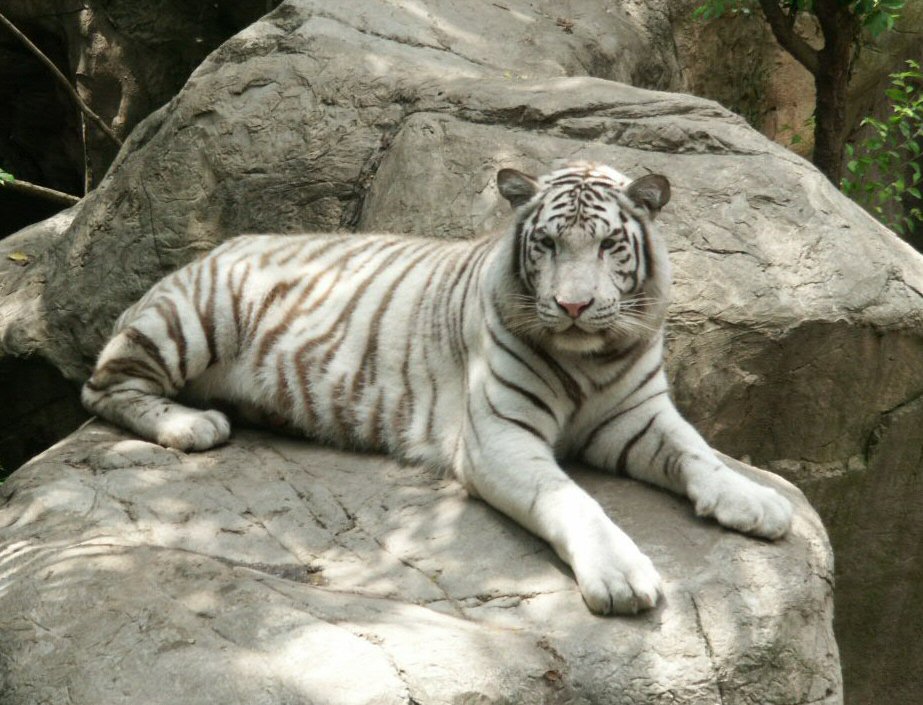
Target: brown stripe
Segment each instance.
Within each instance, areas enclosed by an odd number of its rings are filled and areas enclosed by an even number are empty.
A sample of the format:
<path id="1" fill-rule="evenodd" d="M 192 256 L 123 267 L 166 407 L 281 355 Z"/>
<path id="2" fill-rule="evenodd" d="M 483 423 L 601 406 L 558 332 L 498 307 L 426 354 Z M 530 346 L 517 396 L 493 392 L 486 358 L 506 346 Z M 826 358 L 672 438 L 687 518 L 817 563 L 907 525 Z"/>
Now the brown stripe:
<path id="1" fill-rule="evenodd" d="M 432 254 L 433 250 L 439 248 L 440 243 L 427 242 L 428 247 L 424 247 L 422 252 L 405 266 L 389 285 L 372 317 L 364 351 L 360 359 L 359 370 L 354 378 L 352 388 L 352 398 L 354 403 L 362 388 L 375 384 L 377 376 L 377 352 L 382 320 L 386 316 L 398 287 L 403 283 L 404 279 L 419 263 Z"/>
<path id="2" fill-rule="evenodd" d="M 405 254 L 403 248 L 399 248 L 379 263 L 375 270 L 357 285 L 353 295 L 330 327 L 322 334 L 303 343 L 300 349 L 306 349 L 310 347 L 315 347 L 332 339 L 339 330 L 339 335 L 321 360 L 321 369 L 326 369 L 337 351 L 337 346 L 347 334 L 352 315 L 366 291 L 382 272 L 401 256 Z"/>
<path id="3" fill-rule="evenodd" d="M 178 363 L 180 380 L 183 384 L 187 379 L 187 341 L 183 331 L 178 308 L 172 298 L 165 298 L 154 304 L 154 309 L 164 321 L 167 327 L 167 334 L 174 342 L 177 348 Z M 169 309 L 166 313 L 163 308 Z"/>
<path id="4" fill-rule="evenodd" d="M 237 336 L 239 341 L 246 337 L 242 327 L 243 312 L 241 307 L 243 295 L 243 291 L 249 279 L 252 269 L 251 263 L 247 262 L 244 263 L 242 274 L 236 286 L 233 283 L 232 278 L 236 265 L 241 263 L 237 262 L 228 269 L 228 287 L 230 292 L 232 304 L 232 312 Z"/>
<path id="5" fill-rule="evenodd" d="M 93 376 L 94 381 L 106 376 L 118 376 L 124 378 L 135 378 L 150 381 L 161 389 L 165 389 L 162 377 L 158 377 L 155 370 L 141 360 L 133 358 L 118 358 L 106 362 L 96 370 Z M 116 382 L 102 385 L 97 381 L 93 383 L 106 389 Z"/>
<path id="6" fill-rule="evenodd" d="M 431 388 L 431 396 L 430 407 L 427 414 L 426 432 L 426 442 L 431 442 L 433 435 L 433 429 L 435 417 L 435 413 L 438 401 L 438 388 L 436 380 L 427 362 L 427 370 Z"/>
<path id="7" fill-rule="evenodd" d="M 192 298 L 193 306 L 205 336 L 209 357 L 206 367 L 210 367 L 216 358 L 216 352 L 214 323 L 214 301 L 211 294 L 208 290 L 204 290 L 204 305 L 202 301 L 203 295 L 203 287 L 202 282 L 204 275 L 205 268 L 210 267 L 213 274 L 215 258 L 211 257 L 200 264 L 196 269 L 193 285 L 193 294 Z"/>
<path id="8" fill-rule="evenodd" d="M 121 332 L 133 343 L 143 349 L 148 356 L 162 371 L 164 376 L 173 389 L 178 389 L 182 386 L 182 382 L 177 383 L 160 350 L 154 341 L 142 332 L 133 327 L 127 327 Z"/>
<path id="9" fill-rule="evenodd" d="M 350 429 L 352 425 L 347 418 L 346 397 L 345 393 L 346 381 L 346 374 L 340 376 L 340 377 L 331 390 L 330 399 L 333 421 L 335 426 L 337 435 L 345 442 L 351 438 Z"/>
<path id="10" fill-rule="evenodd" d="M 410 361 L 414 354 L 414 343 L 418 342 L 419 337 L 415 335 L 407 335 L 401 373 L 403 388 L 401 396 L 392 415 L 391 424 L 392 435 L 403 446 L 407 441 L 407 434 L 409 422 L 412 418 L 416 403 L 410 379 Z M 436 274 L 441 269 L 442 261 L 431 270 L 425 283 L 415 300 L 409 321 L 414 322 L 418 320 L 424 301 Z"/>
<path id="11" fill-rule="evenodd" d="M 299 350 L 293 357 L 293 362 L 298 380 L 302 403 L 305 415 L 305 422 L 307 426 L 314 426 L 317 417 L 313 394 L 310 385 L 310 363 L 303 359 L 305 354 Z"/>
<path id="12" fill-rule="evenodd" d="M 382 437 L 382 428 L 383 398 L 383 391 L 379 389 L 378 395 L 370 417 L 369 424 L 371 435 L 370 443 L 373 449 L 382 450 L 388 450 L 383 446 Z"/>
<path id="13" fill-rule="evenodd" d="M 291 388 L 286 377 L 284 367 L 280 362 L 277 367 L 277 389 L 283 410 L 290 420 L 294 405 L 294 400 Z"/>
<path id="14" fill-rule="evenodd" d="M 338 268 L 333 281 L 327 289 L 306 308 L 301 308 L 305 301 L 312 292 L 318 281 L 330 271 L 324 270 L 317 272 L 309 281 L 305 283 L 297 299 L 290 305 L 281 322 L 266 331 L 263 335 L 254 364 L 256 368 L 261 367 L 269 353 L 283 333 L 290 328 L 292 323 L 297 319 L 305 317 L 311 314 L 325 302 L 342 277 L 347 265 L 355 255 L 366 252 L 368 248 L 367 243 L 363 243 L 339 255 L 336 261 Z M 342 245 L 344 241 L 335 241 L 315 251 L 318 255 L 326 254 L 333 245 Z"/>
<path id="15" fill-rule="evenodd" d="M 299 238 L 283 238 L 281 242 L 276 246 L 269 249 L 260 248 L 262 249 L 258 264 L 260 268 L 267 268 L 270 264 L 270 260 L 277 255 L 287 250 L 299 250 L 304 246 L 304 242 Z M 271 263 L 275 265 L 278 263 Z"/>

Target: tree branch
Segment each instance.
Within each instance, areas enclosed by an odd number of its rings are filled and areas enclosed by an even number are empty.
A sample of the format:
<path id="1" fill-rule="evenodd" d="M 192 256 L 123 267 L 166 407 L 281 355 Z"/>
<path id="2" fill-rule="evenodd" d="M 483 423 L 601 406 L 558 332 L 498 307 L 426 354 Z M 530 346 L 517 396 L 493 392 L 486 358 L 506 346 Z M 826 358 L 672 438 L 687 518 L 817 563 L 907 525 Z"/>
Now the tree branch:
<path id="1" fill-rule="evenodd" d="M 27 181 L 17 179 L 12 181 L 4 181 L 0 182 L 0 189 L 8 188 L 12 190 L 49 200 L 62 204 L 66 206 L 71 206 L 79 202 L 80 198 L 63 192 L 37 185 Z"/>
<path id="2" fill-rule="evenodd" d="M 45 66 L 49 68 L 82 112 L 94 122 L 111 139 L 120 147 L 122 142 L 106 123 L 85 102 L 80 96 L 70 82 L 51 60 L 18 29 L 18 28 L 0 12 L 0 23 L 6 26 Z"/>
<path id="3" fill-rule="evenodd" d="M 778 43 L 809 71 L 812 75 L 816 75 L 820 68 L 819 52 L 811 47 L 794 29 L 794 14 L 790 15 L 782 11 L 779 0 L 759 0 L 760 5 Z"/>

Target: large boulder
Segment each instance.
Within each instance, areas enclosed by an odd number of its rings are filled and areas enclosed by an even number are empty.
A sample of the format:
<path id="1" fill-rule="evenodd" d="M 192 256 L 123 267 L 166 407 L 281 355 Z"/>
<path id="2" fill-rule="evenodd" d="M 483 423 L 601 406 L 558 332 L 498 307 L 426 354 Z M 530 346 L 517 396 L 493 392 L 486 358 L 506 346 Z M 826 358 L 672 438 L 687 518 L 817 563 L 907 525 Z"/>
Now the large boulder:
<path id="1" fill-rule="evenodd" d="M 869 661 L 864 634 L 873 629 L 910 686 L 923 687 L 912 653 L 894 653 L 904 629 L 923 629 L 923 609 L 892 616 L 890 601 L 870 599 L 865 547 L 851 538 L 873 536 L 882 556 L 902 555 L 923 510 L 904 499 L 896 512 L 893 493 L 867 491 L 894 474 L 920 497 L 919 438 L 902 430 L 923 428 L 923 306 L 923 259 L 844 197 L 810 165 L 751 130 L 742 119 L 706 100 L 636 88 L 575 73 L 675 87 L 674 61 L 663 60 L 661 77 L 651 71 L 661 54 L 638 46 L 645 24 L 609 3 L 583 3 L 579 17 L 560 16 L 526 0 L 471 5 L 430 0 L 413 4 L 288 2 L 220 47 L 197 69 L 180 95 L 137 127 L 101 186 L 61 220 L 41 225 L 0 243 L 0 355 L 42 357 L 73 380 L 84 378 L 116 315 L 157 278 L 229 236 L 245 231 L 388 229 L 445 237 L 463 237 L 507 223 L 508 212 L 495 192 L 494 173 L 503 165 L 542 171 L 561 158 L 609 162 L 632 176 L 655 170 L 671 177 L 675 196 L 660 218 L 675 262 L 675 301 L 670 317 L 670 373 L 682 409 L 720 450 L 784 471 L 804 482 L 829 526 L 841 558 L 837 596 L 863 616 L 840 619 L 846 665 Z M 913 594 L 912 574 L 883 575 L 875 595 Z M 884 693 L 894 686 L 868 672 L 870 686 Z M 837 513 L 837 507 L 861 505 L 863 513 Z"/>
<path id="2" fill-rule="evenodd" d="M 831 553 L 818 517 L 792 485 L 754 469 L 738 468 L 785 493 L 796 505 L 793 532 L 778 544 L 750 539 L 696 518 L 687 502 L 632 481 L 576 470 L 575 476 L 640 544 L 665 575 L 665 598 L 656 610 L 631 618 L 600 618 L 589 613 L 569 572 L 548 546 L 482 503 L 467 498 L 457 483 L 393 462 L 313 447 L 298 441 L 240 432 L 227 447 L 191 456 L 140 441 L 100 424 L 93 423 L 22 468 L 1 487 L 6 504 L 0 512 L 0 686 L 5 704 L 92 705 L 240 705 L 296 703 L 324 705 L 547 703 L 634 705 L 641 703 L 807 705 L 838 705 L 843 700 L 833 631 Z"/>

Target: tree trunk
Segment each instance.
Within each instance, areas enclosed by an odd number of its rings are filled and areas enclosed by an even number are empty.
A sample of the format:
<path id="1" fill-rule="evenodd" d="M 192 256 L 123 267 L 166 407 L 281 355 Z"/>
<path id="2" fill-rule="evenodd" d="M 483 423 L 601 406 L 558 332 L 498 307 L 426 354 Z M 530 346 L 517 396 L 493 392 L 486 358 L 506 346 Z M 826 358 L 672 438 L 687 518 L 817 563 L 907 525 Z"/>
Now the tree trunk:
<path id="1" fill-rule="evenodd" d="M 848 77 L 847 66 L 827 65 L 815 76 L 816 99 L 814 139 L 813 164 L 838 187 L 843 174 L 843 157 L 846 134 L 846 108 Z"/>
<path id="2" fill-rule="evenodd" d="M 816 93 L 814 144 L 813 162 L 838 188 L 843 175 L 844 147 L 847 134 L 847 90 L 859 35 L 861 29 L 859 19 L 850 11 L 849 7 L 835 0 L 817 0 L 814 9 L 824 37 L 824 46 L 819 52 L 818 60 L 814 74 Z"/>

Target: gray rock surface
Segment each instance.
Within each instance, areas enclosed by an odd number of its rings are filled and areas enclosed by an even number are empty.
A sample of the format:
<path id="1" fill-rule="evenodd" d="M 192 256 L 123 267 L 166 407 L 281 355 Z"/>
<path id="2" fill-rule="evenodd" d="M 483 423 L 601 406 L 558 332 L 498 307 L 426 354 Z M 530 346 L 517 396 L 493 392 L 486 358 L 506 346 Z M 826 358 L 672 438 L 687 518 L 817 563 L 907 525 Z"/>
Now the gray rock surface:
<path id="1" fill-rule="evenodd" d="M 191 456 L 137 440 L 94 422 L 23 467 L 1 487 L 5 505 L 0 512 L 0 692 L 10 705 L 209 704 L 375 704 L 548 703 L 635 705 L 639 702 L 696 704 L 835 705 L 843 700 L 832 624 L 831 552 L 818 517 L 794 487 L 765 472 L 738 467 L 783 492 L 797 504 L 792 534 L 778 544 L 750 539 L 696 518 L 687 502 L 635 482 L 576 470 L 575 475 L 651 556 L 665 577 L 665 599 L 655 611 L 633 618 L 601 618 L 589 614 L 568 570 L 546 545 L 479 501 L 469 499 L 456 483 L 373 456 L 359 456 L 256 433 L 238 432 L 227 447 Z"/>
<path id="2" fill-rule="evenodd" d="M 711 103 L 686 96 L 650 92 L 591 78 L 526 79 L 497 65 L 537 69 L 541 31 L 565 31 L 536 9 L 527 23 L 513 4 L 458 17 L 437 2 L 428 13 L 372 2 L 343 6 L 337 15 L 305 0 L 286 4 L 221 47 L 197 70 L 179 97 L 138 126 L 101 188 L 75 209 L 69 227 L 55 231 L 35 254 L 19 235 L 2 242 L 2 251 L 26 251 L 35 261 L 23 268 L 0 256 L 0 340 L 7 355 L 41 354 L 74 380 L 84 377 L 115 316 L 157 278 L 237 232 L 352 229 L 394 229 L 440 236 L 464 236 L 503 223 L 507 212 L 491 184 L 496 167 L 514 165 L 541 171 L 557 159 L 590 158 L 614 164 L 631 174 L 660 170 L 672 178 L 675 196 L 663 220 L 675 261 L 677 288 L 672 318 L 673 375 L 680 403 L 721 450 L 759 462 L 793 459 L 843 467 L 862 457 L 885 412 L 920 395 L 923 367 L 907 363 L 923 351 L 923 260 L 840 194 L 807 164 L 748 128 L 743 121 Z M 474 26 L 492 27 L 494 42 L 472 36 Z M 550 60 L 545 76 L 570 70 L 567 62 Z M 509 43 L 516 22 L 535 31 Z"/>
<path id="3" fill-rule="evenodd" d="M 661 49 L 635 48 L 653 34 L 641 5 L 533 3 L 522 0 L 481 4 L 473 14 L 450 2 L 332 4 L 301 0 L 287 3 L 225 44 L 200 66 L 178 97 L 137 127 L 102 185 L 61 221 L 48 222 L 0 243 L 0 355 L 43 357 L 73 379 L 84 377 L 117 314 L 159 277 L 229 236 L 248 231 L 389 229 L 463 238 L 482 228 L 501 227 L 509 213 L 496 194 L 492 178 L 499 166 L 543 170 L 558 159 L 588 158 L 610 163 L 632 176 L 658 170 L 670 176 L 675 193 L 661 220 L 675 263 L 676 301 L 671 313 L 670 372 L 682 410 L 721 451 L 784 471 L 804 484 L 828 524 L 840 557 L 837 596 L 852 611 L 839 622 L 846 664 L 867 664 L 869 633 L 888 645 L 897 678 L 877 678 L 885 669 L 868 667 L 869 691 L 923 687 L 923 656 L 898 647 L 905 634 L 923 631 L 923 609 L 908 604 L 918 582 L 895 556 L 917 556 L 919 543 L 908 527 L 923 526 L 923 509 L 894 488 L 891 476 L 919 490 L 919 438 L 896 430 L 923 428 L 923 259 L 835 190 L 810 165 L 750 130 L 742 120 L 708 100 L 629 87 L 594 76 L 675 88 L 679 80 Z M 862 570 L 870 536 L 889 567 L 879 578 Z M 28 253 L 31 263 L 20 268 L 5 257 L 11 250 Z M 860 528 L 857 514 L 837 510 L 849 506 L 863 508 Z"/>

